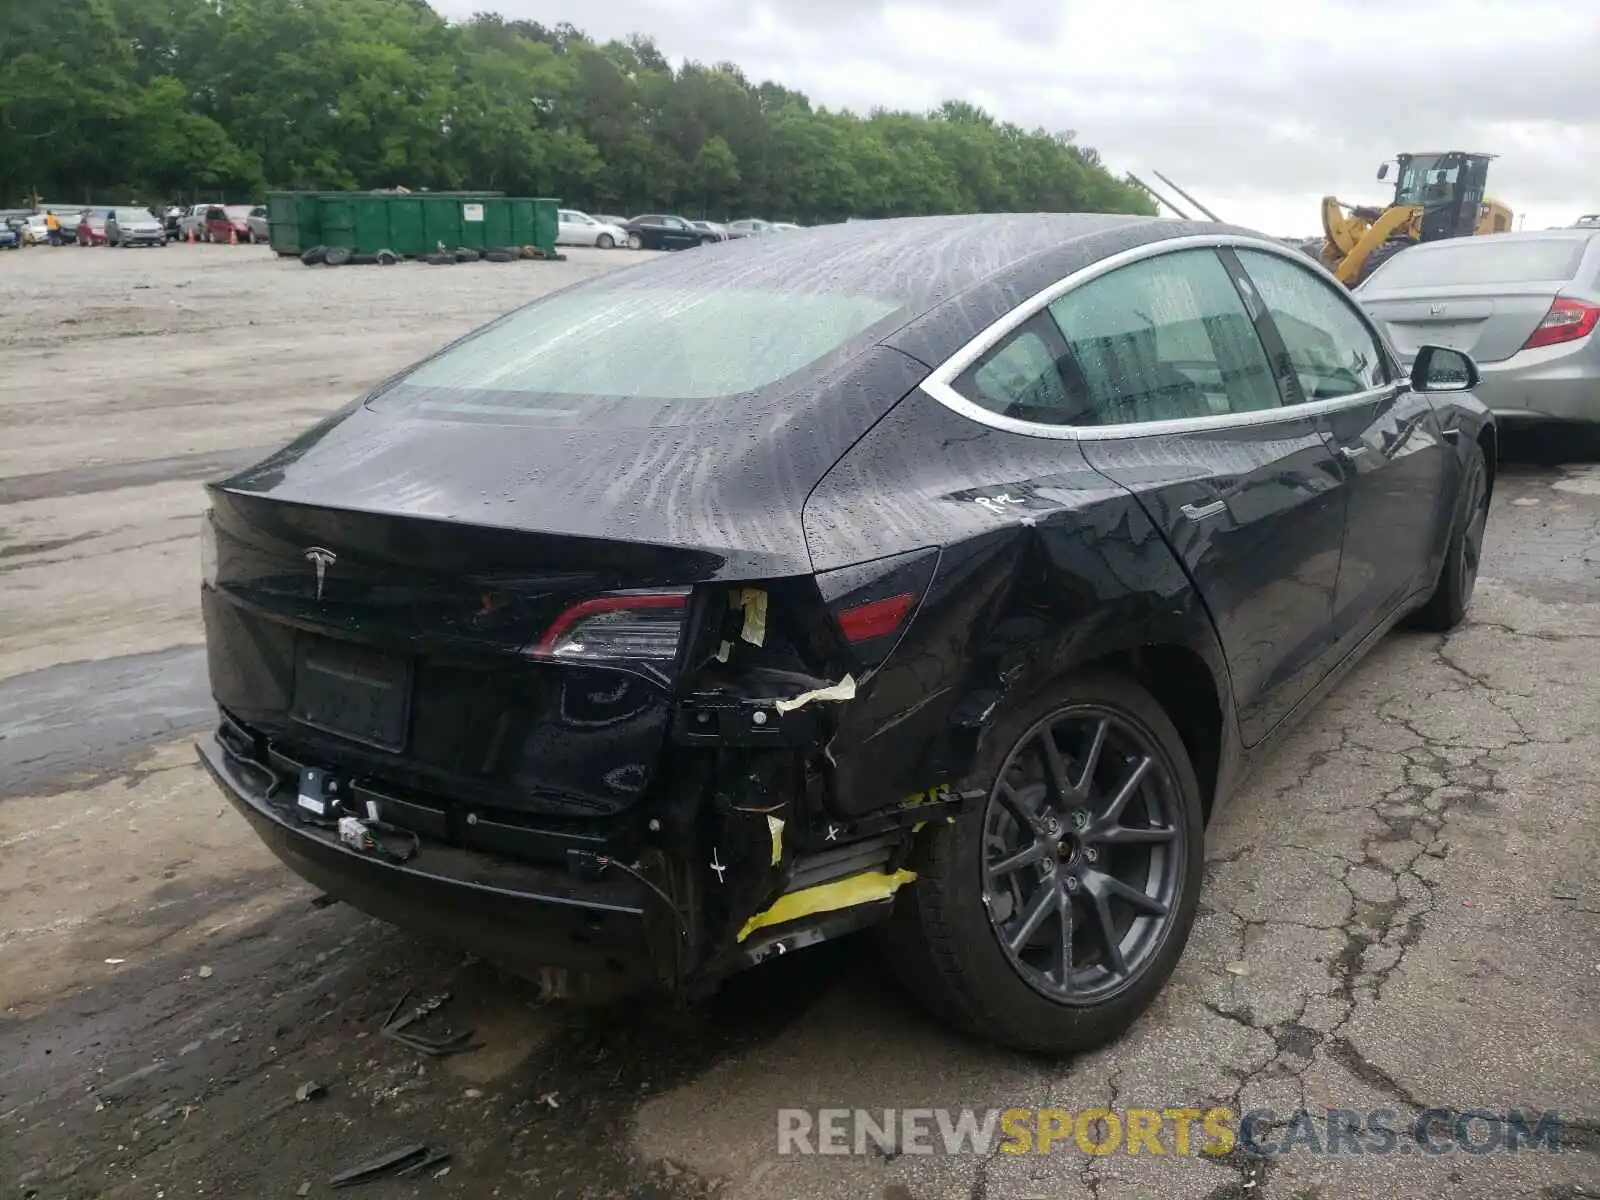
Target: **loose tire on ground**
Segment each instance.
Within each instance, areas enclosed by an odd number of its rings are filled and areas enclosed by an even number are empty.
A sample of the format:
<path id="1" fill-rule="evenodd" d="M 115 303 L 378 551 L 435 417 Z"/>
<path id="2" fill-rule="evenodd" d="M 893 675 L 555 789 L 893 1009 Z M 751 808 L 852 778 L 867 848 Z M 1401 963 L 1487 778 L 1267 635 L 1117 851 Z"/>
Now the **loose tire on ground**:
<path id="1" fill-rule="evenodd" d="M 484 256 L 485 260 L 495 263 L 507 263 L 516 261 L 518 257 L 517 253 L 501 248 L 495 248 L 486 252 Z"/>
<path id="2" fill-rule="evenodd" d="M 381 266 L 391 266 L 397 264 L 400 260 L 398 255 L 393 251 L 386 249 L 382 249 L 375 255 L 375 262 Z"/>
<path id="3" fill-rule="evenodd" d="M 979 762 L 960 790 L 977 789 L 987 800 L 963 810 L 954 822 L 928 825 L 910 863 L 919 878 L 899 891 L 890 921 L 880 932 L 892 966 L 914 995 L 945 1020 L 984 1039 L 1032 1052 L 1063 1053 L 1099 1046 L 1123 1032 L 1155 999 L 1181 956 L 1197 911 L 1203 865 L 1203 810 L 1199 785 L 1180 735 L 1152 695 L 1124 677 L 1108 674 L 1064 682 L 1018 705 L 996 722 Z M 1096 729 L 1103 715 L 1117 732 L 1104 734 L 1098 755 L 1086 750 L 1092 739 L 1065 744 L 1051 731 L 1061 784 L 1051 793 L 1039 731 L 1052 721 Z M 1164 916 L 1135 906 L 1106 879 L 1138 874 L 1138 855 L 1172 855 L 1152 870 Z M 1023 964 L 1026 955 L 1051 955 L 1053 930 L 1058 961 L 1063 927 L 1074 950 L 1059 995 L 1047 994 L 1048 978 Z M 1120 790 L 1118 770 L 1134 771 L 1133 758 L 1118 757 L 1133 745 L 1149 763 L 1135 779 L 1138 790 L 1119 813 L 1100 793 Z M 1052 851 L 1007 872 L 1007 863 L 1024 861 L 999 839 L 1005 820 L 1036 848 L 1060 837 Z M 1080 918 L 1075 907 L 1093 904 L 1103 895 L 1112 933 L 1099 937 L 1098 906 Z M 1016 953 L 1002 945 L 1002 921 L 1027 935 Z M 1078 794 L 1066 783 L 1091 760 L 1089 790 Z M 1042 806 L 1026 819 L 1010 815 L 1026 795 Z M 1009 882 L 1036 889 L 1015 899 L 1002 889 Z M 1034 762 L 1040 780 L 1023 787 L 1021 771 Z M 1024 928 L 1037 900 L 1040 923 Z M 1102 836 L 1127 837 L 1127 842 L 1100 842 Z M 1077 797 L 1066 812 L 1060 796 Z"/>
<path id="4" fill-rule="evenodd" d="M 336 267 L 350 263 L 353 257 L 353 251 L 347 247 L 330 247 L 325 250 L 323 261 L 327 266 Z"/>
<path id="5" fill-rule="evenodd" d="M 300 261 L 307 266 L 315 265 L 323 262 L 327 250 L 325 246 L 318 245 L 309 248 L 300 255 Z"/>
<path id="6" fill-rule="evenodd" d="M 1468 451 L 1469 458 L 1462 482 L 1461 499 L 1454 517 L 1444 560 L 1436 586 L 1429 598 L 1412 616 L 1410 622 L 1416 628 L 1437 632 L 1446 632 L 1457 627 L 1464 618 L 1475 588 L 1490 500 L 1486 460 L 1481 446 L 1473 442 Z"/>
<path id="7" fill-rule="evenodd" d="M 472 248 L 466 247 L 460 247 L 455 252 L 456 262 L 463 263 L 479 262 L 480 256 L 478 251 Z"/>

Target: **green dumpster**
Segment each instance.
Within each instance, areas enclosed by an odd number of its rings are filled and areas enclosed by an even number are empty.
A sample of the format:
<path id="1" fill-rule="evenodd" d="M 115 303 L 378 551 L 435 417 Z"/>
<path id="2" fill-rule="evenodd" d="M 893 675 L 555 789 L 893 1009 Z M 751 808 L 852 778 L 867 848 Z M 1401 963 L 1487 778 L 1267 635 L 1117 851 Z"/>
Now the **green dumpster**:
<path id="1" fill-rule="evenodd" d="M 270 244 L 277 253 L 294 256 L 315 245 L 347 247 L 358 254 L 374 254 L 383 248 L 411 258 L 433 252 L 441 245 L 447 250 L 534 246 L 547 253 L 555 253 L 558 200 L 546 198 L 515 198 L 496 193 L 404 193 L 346 192 L 273 192 L 267 198 Z"/>

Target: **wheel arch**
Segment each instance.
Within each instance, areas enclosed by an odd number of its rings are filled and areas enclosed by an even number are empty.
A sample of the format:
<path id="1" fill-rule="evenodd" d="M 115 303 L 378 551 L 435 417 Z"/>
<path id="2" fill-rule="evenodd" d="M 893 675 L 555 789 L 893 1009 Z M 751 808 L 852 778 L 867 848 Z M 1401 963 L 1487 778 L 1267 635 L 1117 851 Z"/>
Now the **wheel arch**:
<path id="1" fill-rule="evenodd" d="M 1202 808 L 1208 821 L 1215 809 L 1224 748 L 1224 682 L 1217 678 L 1203 656 L 1190 646 L 1176 642 L 1157 642 L 1089 659 L 1069 671 L 1069 676 L 1105 670 L 1127 677 L 1149 692 L 1173 723 L 1182 739 L 1201 789 Z"/>

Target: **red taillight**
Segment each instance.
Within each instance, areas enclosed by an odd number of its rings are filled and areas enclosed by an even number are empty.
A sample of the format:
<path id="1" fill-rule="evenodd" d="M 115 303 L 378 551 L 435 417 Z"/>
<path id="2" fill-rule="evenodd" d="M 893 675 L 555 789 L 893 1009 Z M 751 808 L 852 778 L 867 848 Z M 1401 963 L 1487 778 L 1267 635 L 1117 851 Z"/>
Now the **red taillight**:
<path id="1" fill-rule="evenodd" d="M 1558 298 L 1553 303 L 1548 313 L 1522 346 L 1524 350 L 1579 340 L 1589 335 L 1600 322 L 1600 306 L 1566 298 Z"/>
<path id="2" fill-rule="evenodd" d="M 689 591 L 684 591 L 619 593 L 591 598 L 571 605 L 557 617 L 529 653 L 541 657 L 670 660 L 676 656 Z"/>
<path id="3" fill-rule="evenodd" d="M 898 631 L 916 601 L 916 596 L 910 593 L 903 593 L 843 610 L 837 616 L 837 622 L 846 639 L 852 644 L 890 635 Z"/>

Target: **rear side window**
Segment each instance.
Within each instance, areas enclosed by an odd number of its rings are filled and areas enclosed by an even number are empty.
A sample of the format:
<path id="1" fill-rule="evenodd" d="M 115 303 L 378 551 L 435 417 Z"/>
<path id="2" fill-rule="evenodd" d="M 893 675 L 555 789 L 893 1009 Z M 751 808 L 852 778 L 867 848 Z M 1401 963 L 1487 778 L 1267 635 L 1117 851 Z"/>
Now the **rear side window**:
<path id="1" fill-rule="evenodd" d="M 1267 252 L 1241 248 L 1236 253 L 1279 330 L 1305 400 L 1332 399 L 1380 387 L 1389 379 L 1380 343 L 1342 290 L 1299 264 Z"/>
<path id="2" fill-rule="evenodd" d="M 1582 237 L 1520 238 L 1485 235 L 1401 252 L 1378 269 L 1361 287 L 1363 293 L 1412 288 L 1482 284 L 1566 281 L 1575 277 L 1588 242 Z"/>
<path id="3" fill-rule="evenodd" d="M 1058 362 L 1066 350 L 1058 331 L 1048 315 L 1040 312 L 985 353 L 954 382 L 954 389 L 971 401 L 1001 416 L 1043 424 L 1062 425 L 1078 423 L 1083 409 L 1083 398 L 1069 396 Z"/>

